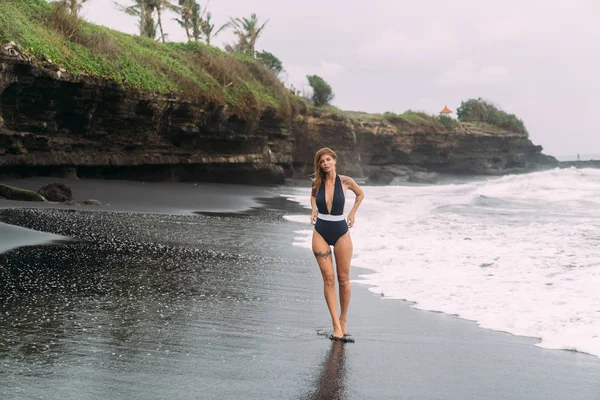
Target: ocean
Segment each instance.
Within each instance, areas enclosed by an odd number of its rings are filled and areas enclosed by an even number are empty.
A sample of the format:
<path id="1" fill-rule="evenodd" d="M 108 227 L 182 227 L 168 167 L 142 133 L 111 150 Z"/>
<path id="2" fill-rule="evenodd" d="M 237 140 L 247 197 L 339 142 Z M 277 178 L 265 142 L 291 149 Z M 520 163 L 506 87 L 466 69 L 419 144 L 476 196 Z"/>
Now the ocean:
<path id="1" fill-rule="evenodd" d="M 353 265 L 373 271 L 355 280 L 387 299 L 400 299 L 412 302 L 414 308 L 441 312 L 474 321 L 483 328 L 542 339 L 537 345 L 544 348 L 573 350 L 600 356 L 600 193 L 600 170 L 572 168 L 475 180 L 451 184 L 374 187 L 364 187 L 366 197 L 357 214 L 355 226 L 351 231 L 354 245 Z M 306 229 L 296 229 L 294 246 L 309 248 L 313 228 L 308 224 L 308 215 L 286 215 L 287 220 L 306 223 Z M 287 197 L 309 207 L 309 191 L 297 188 L 286 191 Z M 349 192 L 346 203 L 346 212 L 353 205 L 353 195 Z"/>

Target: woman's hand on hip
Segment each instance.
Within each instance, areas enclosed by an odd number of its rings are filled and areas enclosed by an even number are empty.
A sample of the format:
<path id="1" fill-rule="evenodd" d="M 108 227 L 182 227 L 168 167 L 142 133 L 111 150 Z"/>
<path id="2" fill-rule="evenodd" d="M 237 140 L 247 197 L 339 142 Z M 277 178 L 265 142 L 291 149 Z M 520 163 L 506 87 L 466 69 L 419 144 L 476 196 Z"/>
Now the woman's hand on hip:
<path id="1" fill-rule="evenodd" d="M 354 225 L 355 218 L 355 214 L 353 213 L 349 213 L 347 217 L 347 223 L 349 228 L 352 228 Z"/>
<path id="2" fill-rule="evenodd" d="M 316 210 L 312 210 L 311 218 L 310 221 L 312 225 L 316 224 L 316 222 L 318 215 L 318 211 Z"/>

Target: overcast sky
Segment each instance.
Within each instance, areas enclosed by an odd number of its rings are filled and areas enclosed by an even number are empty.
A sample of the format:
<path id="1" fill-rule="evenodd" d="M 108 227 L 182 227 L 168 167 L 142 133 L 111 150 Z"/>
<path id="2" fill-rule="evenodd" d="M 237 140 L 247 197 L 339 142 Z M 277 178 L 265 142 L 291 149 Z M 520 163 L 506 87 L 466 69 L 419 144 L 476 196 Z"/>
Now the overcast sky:
<path id="1" fill-rule="evenodd" d="M 371 0 L 367 1 L 345 0 L 210 0 L 209 9 L 217 25 L 227 22 L 230 17 L 246 17 L 255 12 L 260 21 L 269 21 L 256 47 L 273 53 L 281 59 L 286 70 L 284 80 L 300 89 L 307 86 L 306 74 L 320 74 L 331 84 L 335 93 L 333 104 L 342 109 L 374 112 L 420 110 L 436 115 L 446 104 L 453 112 L 465 99 L 480 97 L 490 100 L 504 110 L 523 118 L 533 143 L 543 145 L 545 153 L 557 156 L 600 152 L 600 4 L 600 0 Z M 82 13 L 87 20 L 129 33 L 138 33 L 136 19 L 119 12 L 110 0 L 88 0 Z M 171 41 L 186 41 L 185 33 L 172 19 L 170 14 L 165 29 Z M 229 31 L 218 37 L 214 44 L 230 43 L 233 39 Z"/>

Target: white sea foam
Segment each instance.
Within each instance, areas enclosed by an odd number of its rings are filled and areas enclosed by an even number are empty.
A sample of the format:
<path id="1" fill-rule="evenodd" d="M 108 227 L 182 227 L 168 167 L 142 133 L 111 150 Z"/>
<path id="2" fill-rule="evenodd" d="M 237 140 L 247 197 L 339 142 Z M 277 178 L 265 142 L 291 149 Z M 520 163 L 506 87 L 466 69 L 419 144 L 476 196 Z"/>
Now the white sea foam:
<path id="1" fill-rule="evenodd" d="M 600 170 L 586 169 L 557 169 L 523 175 L 508 176 L 463 184 L 422 186 L 365 187 L 366 199 L 359 211 L 352 233 L 355 252 L 354 265 L 372 269 L 372 274 L 361 276 L 361 283 L 372 285 L 371 290 L 393 299 L 404 299 L 415 302 L 415 308 L 440 311 L 476 321 L 481 327 L 540 338 L 539 346 L 554 349 L 571 349 L 600 356 L 600 177 Z M 288 216 L 289 221 L 307 223 L 307 228 L 297 231 L 296 245 L 310 247 L 311 233 L 307 213 L 301 216 Z M 309 192 L 298 190 L 287 197 L 309 206 Z M 347 197 L 347 209 L 353 204 L 352 196 Z"/>

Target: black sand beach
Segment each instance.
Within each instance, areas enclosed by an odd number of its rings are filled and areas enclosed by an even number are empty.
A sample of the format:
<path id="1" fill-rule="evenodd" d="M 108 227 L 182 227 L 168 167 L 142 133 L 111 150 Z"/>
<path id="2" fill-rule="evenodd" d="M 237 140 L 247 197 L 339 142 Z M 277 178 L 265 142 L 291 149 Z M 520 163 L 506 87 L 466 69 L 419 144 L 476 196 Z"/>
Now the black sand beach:
<path id="1" fill-rule="evenodd" d="M 273 193 L 266 187 L 260 187 L 245 185 L 239 185 L 204 183 L 141 182 L 135 181 L 111 180 L 59 179 L 47 177 L 38 177 L 29 179 L 1 180 L 2 184 L 13 186 L 36 191 L 43 186 L 53 182 L 61 182 L 72 188 L 74 200 L 78 202 L 89 199 L 100 200 L 102 206 L 80 206 L 80 208 L 121 212 L 136 212 L 182 214 L 188 214 L 199 210 L 215 212 L 240 212 L 259 205 L 255 199 Z M 17 206 L 43 208 L 60 208 L 73 209 L 73 207 L 58 204 L 5 201 L 0 201 L 0 208 Z"/>
<path id="2" fill-rule="evenodd" d="M 96 198 L 106 204 L 99 208 L 43 207 L 0 200 L 0 222 L 74 238 L 67 242 L 22 247 L 0 254 L 0 399 L 463 399 L 600 399 L 600 358 L 573 352 L 544 350 L 534 346 L 537 340 L 480 329 L 473 323 L 442 314 L 414 310 L 405 302 L 385 299 L 368 291 L 366 287 L 354 283 L 349 328 L 357 343 L 351 344 L 333 343 L 316 332 L 330 323 L 322 295 L 321 279 L 310 251 L 292 246 L 295 231 L 310 226 L 284 221 L 282 215 L 305 213 L 297 204 L 274 197 L 278 189 L 235 186 L 60 180 L 72 185 L 76 199 Z M 8 183 L 36 189 L 47 181 L 38 179 Z M 353 268 L 354 278 L 369 271 Z"/>

